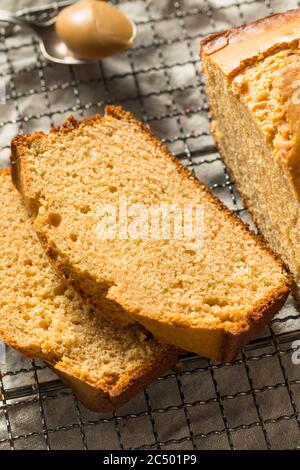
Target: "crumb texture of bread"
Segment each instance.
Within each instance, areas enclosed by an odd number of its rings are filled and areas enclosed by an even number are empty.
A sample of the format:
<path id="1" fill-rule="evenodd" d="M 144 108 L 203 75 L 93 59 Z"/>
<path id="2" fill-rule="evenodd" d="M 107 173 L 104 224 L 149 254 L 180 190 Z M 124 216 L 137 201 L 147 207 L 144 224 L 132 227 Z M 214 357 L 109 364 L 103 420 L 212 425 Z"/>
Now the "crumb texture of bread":
<path id="1" fill-rule="evenodd" d="M 97 116 L 80 122 L 71 119 L 48 135 L 19 136 L 12 142 L 12 166 L 15 183 L 35 214 L 35 227 L 49 255 L 58 269 L 73 285 L 100 313 L 119 320 L 113 313 L 121 306 L 126 315 L 143 324 L 156 336 L 183 349 L 224 360 L 236 354 L 242 342 L 248 339 L 262 319 L 266 321 L 283 302 L 291 288 L 292 282 L 280 261 L 239 221 L 210 194 L 207 189 L 176 161 L 162 144 L 133 116 L 120 108 L 108 106 L 105 117 Z M 140 204 L 150 208 L 159 204 L 202 206 L 204 211 L 204 238 L 199 248 L 189 249 L 185 240 L 173 238 L 165 239 L 118 237 L 104 240 L 96 236 L 99 209 L 104 203 L 118 207 L 120 197 L 125 197 L 129 205 Z"/>
<path id="2" fill-rule="evenodd" d="M 251 24 L 221 33 L 222 37 L 230 38 L 224 48 L 214 52 L 215 37 L 205 39 L 202 46 L 202 57 L 213 122 L 212 133 L 223 157 L 259 229 L 274 251 L 279 254 L 289 267 L 295 277 L 297 284 L 300 283 L 300 129 L 299 119 L 300 107 L 300 8 L 282 14 L 278 14 Z M 243 53 L 233 68 L 232 62 L 237 60 L 232 46 L 237 42 Z M 258 32 L 253 34 L 251 44 L 248 43 L 248 34 L 250 30 Z"/>
<path id="3" fill-rule="evenodd" d="M 0 228 L 1 255 L 0 262 L 0 338 L 9 345 L 28 356 L 39 358 L 47 362 L 72 388 L 86 406 L 99 411 L 118 407 L 155 379 L 170 366 L 176 362 L 177 352 L 173 349 L 156 341 L 145 334 L 144 329 L 136 324 L 125 327 L 112 323 L 93 312 L 81 299 L 75 291 L 65 284 L 55 272 L 41 246 L 20 196 L 12 184 L 10 173 L 2 170 L 0 174 L 0 211 L 1 215 Z"/>

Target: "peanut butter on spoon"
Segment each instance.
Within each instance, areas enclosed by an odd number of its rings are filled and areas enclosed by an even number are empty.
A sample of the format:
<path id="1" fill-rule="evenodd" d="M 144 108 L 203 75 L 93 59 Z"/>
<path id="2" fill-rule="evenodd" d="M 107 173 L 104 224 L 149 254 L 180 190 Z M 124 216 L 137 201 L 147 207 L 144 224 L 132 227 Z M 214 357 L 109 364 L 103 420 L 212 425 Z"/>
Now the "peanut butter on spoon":
<path id="1" fill-rule="evenodd" d="M 103 1 L 95 0 L 81 0 L 65 8 L 58 14 L 55 27 L 58 36 L 77 57 L 84 59 L 101 59 L 115 54 L 131 47 L 135 34 L 135 25 L 125 14 L 110 4 Z"/>

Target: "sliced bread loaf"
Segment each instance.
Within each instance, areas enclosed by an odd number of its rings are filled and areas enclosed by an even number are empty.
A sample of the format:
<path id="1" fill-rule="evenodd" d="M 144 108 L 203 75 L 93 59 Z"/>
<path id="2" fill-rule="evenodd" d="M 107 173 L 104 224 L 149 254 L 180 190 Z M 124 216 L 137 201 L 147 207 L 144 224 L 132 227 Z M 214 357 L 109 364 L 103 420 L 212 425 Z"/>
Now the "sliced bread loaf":
<path id="1" fill-rule="evenodd" d="M 72 284 L 100 313 L 120 321 L 120 305 L 124 312 L 123 321 L 128 321 L 128 316 L 141 323 L 159 339 L 187 350 L 225 361 L 232 359 L 244 344 L 282 305 L 292 286 L 292 280 L 279 260 L 195 178 L 172 157 L 167 149 L 132 115 L 117 107 L 107 107 L 105 117 L 97 116 L 80 121 L 70 118 L 62 127 L 55 129 L 48 135 L 40 132 L 29 136 L 17 136 L 12 143 L 12 162 L 13 180 L 35 215 L 35 227 L 48 254 L 58 269 Z M 110 239 L 98 238 L 96 230 L 99 224 L 99 210 L 106 204 L 115 207 L 120 205 L 120 198 L 126 198 L 129 204 L 141 204 L 150 210 L 158 205 L 185 207 L 204 207 L 204 238 L 199 246 L 188 244 L 187 239 L 176 237 L 174 230 L 169 238 L 161 234 L 156 238 L 144 233 L 139 237 L 116 235 Z M 191 218 L 194 224 L 196 216 L 194 211 Z"/>
<path id="2" fill-rule="evenodd" d="M 0 271 L 0 339 L 27 356 L 39 358 L 47 362 L 67 385 L 71 386 L 78 397 L 86 406 L 96 411 L 109 410 L 121 405 L 176 362 L 177 355 L 175 350 L 159 343 L 147 336 L 142 328 L 136 324 L 125 327 L 112 323 L 93 312 L 70 287 L 66 286 L 56 274 L 42 248 L 18 193 L 11 182 L 10 171 L 0 170 L 0 244 L 1 248 Z"/>
<path id="3" fill-rule="evenodd" d="M 259 229 L 272 248 L 277 252 L 288 265 L 300 288 L 300 130 L 299 123 L 300 103 L 299 99 L 300 81 L 300 8 L 278 14 L 207 37 L 202 42 L 201 53 L 206 80 L 206 86 L 210 101 L 210 109 L 212 116 L 212 131 L 217 145 Z"/>

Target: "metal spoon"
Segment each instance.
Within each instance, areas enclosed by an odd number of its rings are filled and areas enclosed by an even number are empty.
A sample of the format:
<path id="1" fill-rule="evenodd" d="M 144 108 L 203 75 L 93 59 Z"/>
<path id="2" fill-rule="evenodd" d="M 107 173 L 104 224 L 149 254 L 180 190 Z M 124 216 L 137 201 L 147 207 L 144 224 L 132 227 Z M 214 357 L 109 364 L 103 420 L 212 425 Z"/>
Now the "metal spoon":
<path id="1" fill-rule="evenodd" d="M 70 65 L 85 64 L 96 60 L 87 60 L 78 58 L 68 49 L 66 45 L 57 35 L 55 29 L 56 16 L 47 22 L 43 23 L 39 23 L 27 20 L 18 16 L 15 16 L 6 11 L 0 10 L 0 22 L 5 22 L 23 27 L 31 30 L 39 40 L 39 46 L 44 57 L 50 61 L 61 64 Z M 136 33 L 136 28 L 134 23 L 132 21 L 133 29 L 133 40 Z"/>

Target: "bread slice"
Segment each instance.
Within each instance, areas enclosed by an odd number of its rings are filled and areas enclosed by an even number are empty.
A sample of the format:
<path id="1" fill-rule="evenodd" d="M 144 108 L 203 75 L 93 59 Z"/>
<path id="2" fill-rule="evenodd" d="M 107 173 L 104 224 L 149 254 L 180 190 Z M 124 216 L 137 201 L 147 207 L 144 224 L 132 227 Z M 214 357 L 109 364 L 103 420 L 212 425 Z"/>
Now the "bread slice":
<path id="1" fill-rule="evenodd" d="M 120 305 L 126 314 L 124 321 L 129 317 L 141 323 L 159 339 L 187 350 L 224 361 L 231 360 L 245 343 L 280 308 L 292 286 L 292 279 L 278 259 L 197 180 L 172 157 L 166 148 L 132 115 L 117 107 L 107 107 L 105 117 L 97 116 L 79 121 L 71 118 L 60 128 L 55 129 L 48 135 L 40 133 L 29 136 L 19 136 L 12 141 L 12 165 L 14 182 L 35 214 L 35 227 L 48 254 L 58 269 L 87 300 L 102 314 L 120 320 Z M 178 207 L 204 207 L 204 239 L 200 247 L 187 243 L 187 238 L 165 237 L 142 237 L 136 239 L 116 236 L 108 240 L 95 236 L 99 220 L 99 205 L 110 204 L 114 207 L 120 205 L 120 197 L 126 197 L 130 204 L 138 203 L 150 209 L 160 204 L 168 205 L 176 203 Z"/>
<path id="2" fill-rule="evenodd" d="M 300 8 L 275 15 L 203 39 L 201 52 L 212 117 L 212 131 L 217 145 L 259 229 L 272 248 L 279 254 L 288 265 L 299 286 L 300 280 L 300 131 L 299 123 L 300 103 L 299 97 L 300 83 Z"/>
<path id="3" fill-rule="evenodd" d="M 10 171 L 0 170 L 0 243 L 1 249 L 0 272 L 0 339 L 27 356 L 39 358 L 47 362 L 69 387 L 70 386 L 84 405 L 96 411 L 110 410 L 121 405 L 154 380 L 170 366 L 174 365 L 177 359 L 177 352 L 172 348 L 159 343 L 145 334 L 144 329 L 136 324 L 125 327 L 112 323 L 97 315 L 83 302 L 78 295 L 57 276 L 42 248 L 18 193 L 11 182 Z"/>

